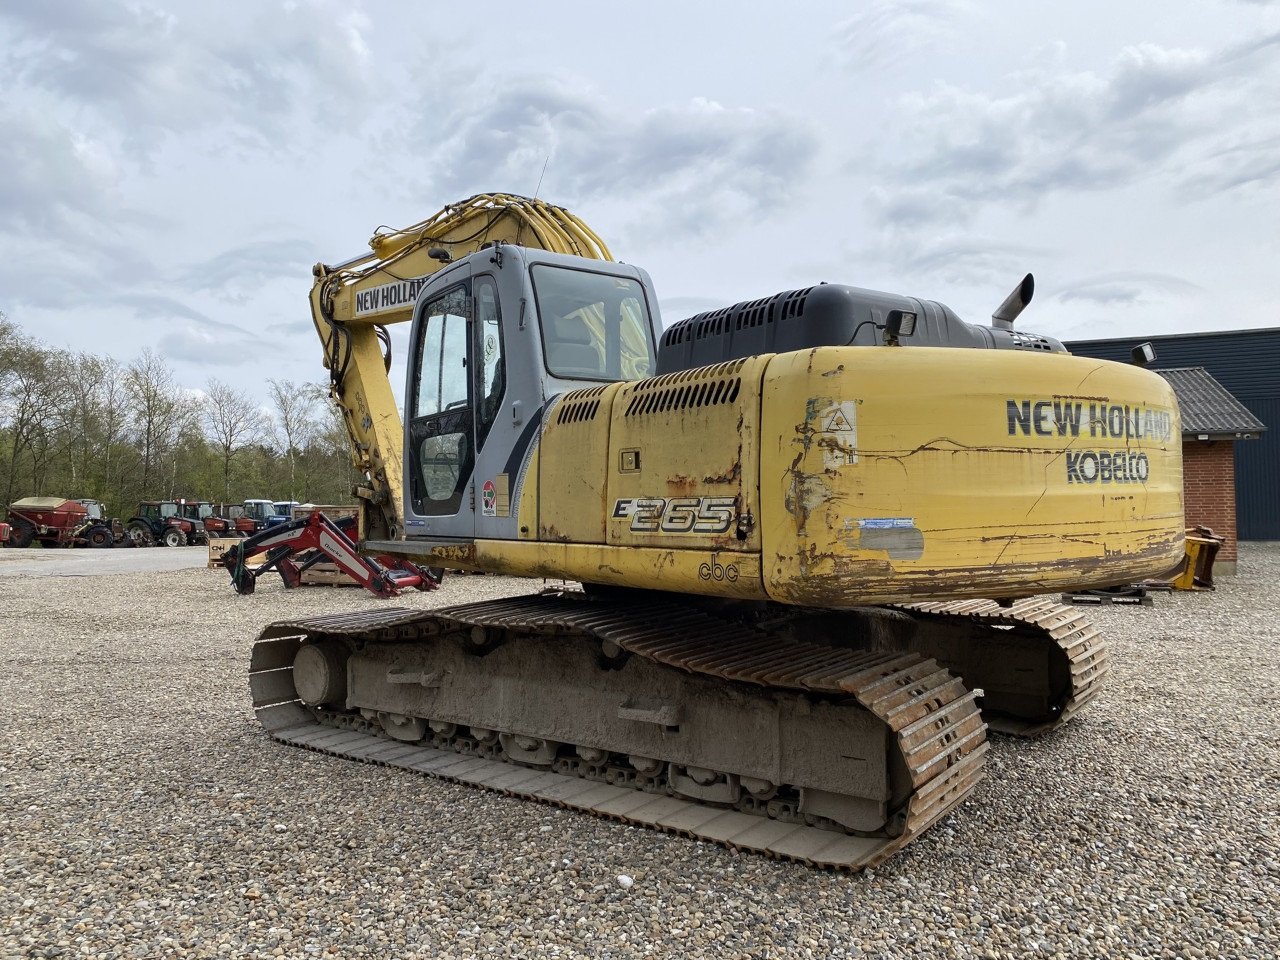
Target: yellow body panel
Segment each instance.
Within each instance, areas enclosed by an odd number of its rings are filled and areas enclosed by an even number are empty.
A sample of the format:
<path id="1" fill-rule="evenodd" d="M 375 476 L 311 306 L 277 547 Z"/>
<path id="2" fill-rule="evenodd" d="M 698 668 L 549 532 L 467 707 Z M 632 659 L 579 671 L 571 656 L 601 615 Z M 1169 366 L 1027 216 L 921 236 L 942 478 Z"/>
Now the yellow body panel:
<path id="1" fill-rule="evenodd" d="M 559 398 L 545 418 L 539 444 L 538 487 L 555 494 L 540 498 L 537 508 L 539 539 L 554 542 L 603 543 L 605 539 L 607 461 L 608 435 L 600 426 L 607 423 L 608 412 L 620 384 L 612 384 L 575 391 Z"/>
<path id="2" fill-rule="evenodd" d="M 1183 554 L 1180 430 L 1175 397 L 1164 379 L 1136 367 L 1068 356 L 991 350 L 824 348 L 774 357 L 765 379 L 761 484 L 764 574 L 770 597 L 786 602 L 836 607 L 917 598 L 996 597 L 1125 583 L 1174 567 Z"/>
<path id="3" fill-rule="evenodd" d="M 760 385 L 771 354 L 666 375 L 623 385 L 614 402 L 609 436 L 608 537 L 609 544 L 713 551 L 759 552 L 757 466 L 759 454 Z"/>

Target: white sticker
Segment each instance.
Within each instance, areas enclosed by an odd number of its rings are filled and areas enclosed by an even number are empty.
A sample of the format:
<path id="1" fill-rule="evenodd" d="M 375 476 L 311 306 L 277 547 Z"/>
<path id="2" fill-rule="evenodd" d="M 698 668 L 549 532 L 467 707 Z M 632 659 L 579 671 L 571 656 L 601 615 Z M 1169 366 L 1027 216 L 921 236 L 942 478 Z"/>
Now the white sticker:
<path id="1" fill-rule="evenodd" d="M 825 469 L 835 469 L 857 463 L 857 402 L 849 400 L 836 403 L 821 411 L 818 418 L 820 428 L 819 432 L 826 435 L 819 439 L 823 455 Z"/>

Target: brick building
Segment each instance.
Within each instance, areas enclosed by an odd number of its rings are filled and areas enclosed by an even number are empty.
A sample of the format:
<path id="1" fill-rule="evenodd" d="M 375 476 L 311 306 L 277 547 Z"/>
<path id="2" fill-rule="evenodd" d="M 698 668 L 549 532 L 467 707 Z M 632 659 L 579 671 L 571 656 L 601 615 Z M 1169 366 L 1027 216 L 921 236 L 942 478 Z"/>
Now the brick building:
<path id="1" fill-rule="evenodd" d="M 1177 397 L 1181 415 L 1184 476 L 1184 505 L 1187 526 L 1207 526 L 1226 540 L 1217 557 L 1215 572 L 1226 574 L 1235 573 L 1237 557 L 1237 531 L 1235 443 L 1258 439 L 1266 429 L 1259 419 L 1237 400 L 1202 367 L 1155 370 L 1171 384 Z"/>

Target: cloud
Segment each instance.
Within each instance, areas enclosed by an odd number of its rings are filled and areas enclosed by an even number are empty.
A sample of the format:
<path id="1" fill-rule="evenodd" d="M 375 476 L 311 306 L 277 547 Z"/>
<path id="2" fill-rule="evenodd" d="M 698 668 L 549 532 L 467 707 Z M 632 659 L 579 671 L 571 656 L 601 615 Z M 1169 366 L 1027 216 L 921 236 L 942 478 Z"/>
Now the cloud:
<path id="1" fill-rule="evenodd" d="M 972 5 L 962 0 L 875 0 L 862 6 L 859 12 L 836 26 L 834 42 L 847 65 L 856 70 L 865 70 L 895 61 L 910 62 L 906 54 L 913 54 L 953 35 L 955 21 L 972 12 Z"/>
<path id="2" fill-rule="evenodd" d="M 16 232 L 44 232 L 81 226 L 83 218 L 100 216 L 111 209 L 117 171 L 113 160 L 101 144 L 60 124 L 49 116 L 35 110 L 0 109 L 0 127 L 6 132 L 0 141 L 0 210 L 4 215 L 6 229 Z"/>
<path id="3" fill-rule="evenodd" d="M 720 299 L 692 296 L 661 298 L 659 304 L 664 326 L 670 326 L 679 321 L 700 313 L 716 309 L 728 305 L 732 302 Z"/>
<path id="4" fill-rule="evenodd" d="M 779 208 L 808 171 L 817 149 L 817 138 L 806 122 L 771 111 L 729 107 L 701 98 L 639 112 L 630 111 L 564 80 L 540 76 L 512 78 L 496 86 L 461 94 L 459 109 L 442 123 L 437 117 L 416 131 L 419 151 L 429 148 L 434 155 L 435 191 L 460 196 L 502 184 L 524 184 L 532 192 L 547 162 L 543 191 L 572 204 L 593 201 L 638 204 L 667 230 L 704 232 L 726 222 Z M 437 136 L 441 129 L 453 131 L 442 143 Z"/>
<path id="5" fill-rule="evenodd" d="M 234 247 L 183 270 L 179 279 L 185 288 L 194 292 L 205 292 L 231 302 L 242 302 L 258 292 L 263 285 L 272 281 L 283 279 L 296 284 L 309 284 L 310 269 L 317 259 L 314 245 L 307 241 L 297 239 L 282 241 L 259 241 Z"/>
<path id="6" fill-rule="evenodd" d="M 230 367 L 259 361 L 272 346 L 269 341 L 236 325 L 201 318 L 198 322 L 193 319 L 178 320 L 159 337 L 158 348 L 161 353 L 172 360 L 185 361 L 202 365 Z"/>
<path id="7" fill-rule="evenodd" d="M 1182 186 L 1195 195 L 1210 195 L 1248 187 L 1263 186 L 1280 181 L 1280 135 L 1242 140 L 1224 145 L 1221 149 L 1205 155 L 1192 164 L 1181 181 Z"/>
<path id="8" fill-rule="evenodd" d="M 109 216 L 99 219 L 87 215 L 59 218 L 49 229 L 34 231 L 23 228 L 19 220 L 7 224 L 8 230 L 0 229 L 0 294 L 7 305 L 63 310 L 85 307 L 99 308 L 120 293 L 147 284 L 155 275 L 155 268 L 146 260 L 145 251 L 114 231 L 115 224 Z"/>
<path id="9" fill-rule="evenodd" d="M 195 6 L 178 15 L 144 4 L 105 4 L 90 0 L 47 0 L 41 3 L 9 4 L 0 15 L 0 39 L 9 34 L 8 51 L 0 65 L 0 79 L 28 91 L 43 93 L 80 111 L 77 121 L 117 133 L 122 148 L 141 156 L 152 152 L 168 135 L 227 126 L 267 142 L 277 139 L 282 122 L 302 117 L 317 117 L 352 106 L 371 86 L 371 71 L 364 16 L 332 0 L 308 3 L 262 3 L 240 13 L 233 8 Z M 236 17 L 236 29 L 227 29 L 227 17 Z"/>
<path id="10" fill-rule="evenodd" d="M 105 300 L 129 310 L 135 318 L 143 320 L 169 320 L 176 317 L 204 324 L 214 323 L 208 317 L 188 304 L 163 294 L 140 292 L 127 292 L 115 294 L 107 294 Z"/>
<path id="11" fill-rule="evenodd" d="M 886 248 L 894 264 L 908 276 L 930 277 L 930 282 L 953 286 L 967 285 L 997 289 L 1012 288 L 1026 273 L 1031 263 L 1048 255 L 1044 249 L 1006 243 L 989 237 L 966 234 L 947 234 L 915 243 L 890 242 Z"/>
<path id="12" fill-rule="evenodd" d="M 1054 299 L 1063 303 L 1080 302 L 1105 306 L 1156 303 L 1186 298 L 1201 292 L 1201 287 L 1182 278 L 1166 274 L 1143 272 L 1123 272 L 1078 279 L 1067 283 L 1065 288 L 1054 294 Z"/>
<path id="13" fill-rule="evenodd" d="M 263 329 L 272 339 L 277 339 L 284 341 L 314 336 L 314 324 L 309 321 L 279 321 L 274 323 L 267 324 Z"/>
<path id="14" fill-rule="evenodd" d="M 1172 182 L 1206 191 L 1226 189 L 1234 184 L 1275 182 L 1277 153 L 1269 135 L 1280 133 L 1271 105 L 1280 91 L 1280 74 L 1270 53 L 1280 35 L 1269 35 L 1216 51 L 1168 49 L 1145 43 L 1123 49 L 1106 73 L 1080 72 L 1027 73 L 1010 77 L 1018 91 L 1005 95 L 990 95 L 946 84 L 901 98 L 897 113 L 897 135 L 886 139 L 917 145 L 909 155 L 898 152 L 881 164 L 881 186 L 868 194 L 869 207 L 881 222 L 913 227 L 940 222 L 965 223 L 986 203 L 1033 205 L 1058 192 L 1093 192 L 1127 186 L 1163 174 Z M 1229 160 L 1212 161 L 1235 141 L 1253 143 Z M 1188 164 L 1198 170 L 1195 178 L 1182 177 Z M 1235 176 L 1227 173 L 1233 161 L 1239 167 Z"/>
<path id="15" fill-rule="evenodd" d="M 12 302 L 57 309 L 117 300 L 133 314 L 153 310 L 152 289 L 179 271 L 157 267 L 150 256 L 171 257 L 172 247 L 155 254 L 155 237 L 170 235 L 198 204 L 162 210 L 150 194 L 156 159 L 171 142 L 179 160 L 184 151 L 216 152 L 235 142 L 271 143 L 272 157 L 307 139 L 292 132 L 322 114 L 333 123 L 370 88 L 370 55 L 363 38 L 367 23 L 335 0 L 255 4 L 240 10 L 195 5 L 176 15 L 145 4 L 98 3 L 94 0 L 52 0 L 0 7 L 0 85 L 7 95 L 0 109 L 0 252 L 0 282 Z M 234 299 L 249 285 L 295 269 L 305 280 L 311 257 L 306 245 L 295 241 L 273 249 L 230 250 L 199 265 L 209 286 L 188 275 L 189 287 Z"/>

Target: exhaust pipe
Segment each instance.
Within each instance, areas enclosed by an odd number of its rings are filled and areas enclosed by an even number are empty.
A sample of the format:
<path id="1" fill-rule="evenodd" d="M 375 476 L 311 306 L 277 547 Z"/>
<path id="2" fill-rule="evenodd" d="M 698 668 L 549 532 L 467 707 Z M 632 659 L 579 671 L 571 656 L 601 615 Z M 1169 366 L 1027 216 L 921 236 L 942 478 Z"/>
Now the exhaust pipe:
<path id="1" fill-rule="evenodd" d="M 1005 299 L 992 315 L 992 328 L 1012 331 L 1014 321 L 1031 301 L 1034 291 L 1034 279 L 1032 274 L 1028 273 L 1018 285 Z"/>

